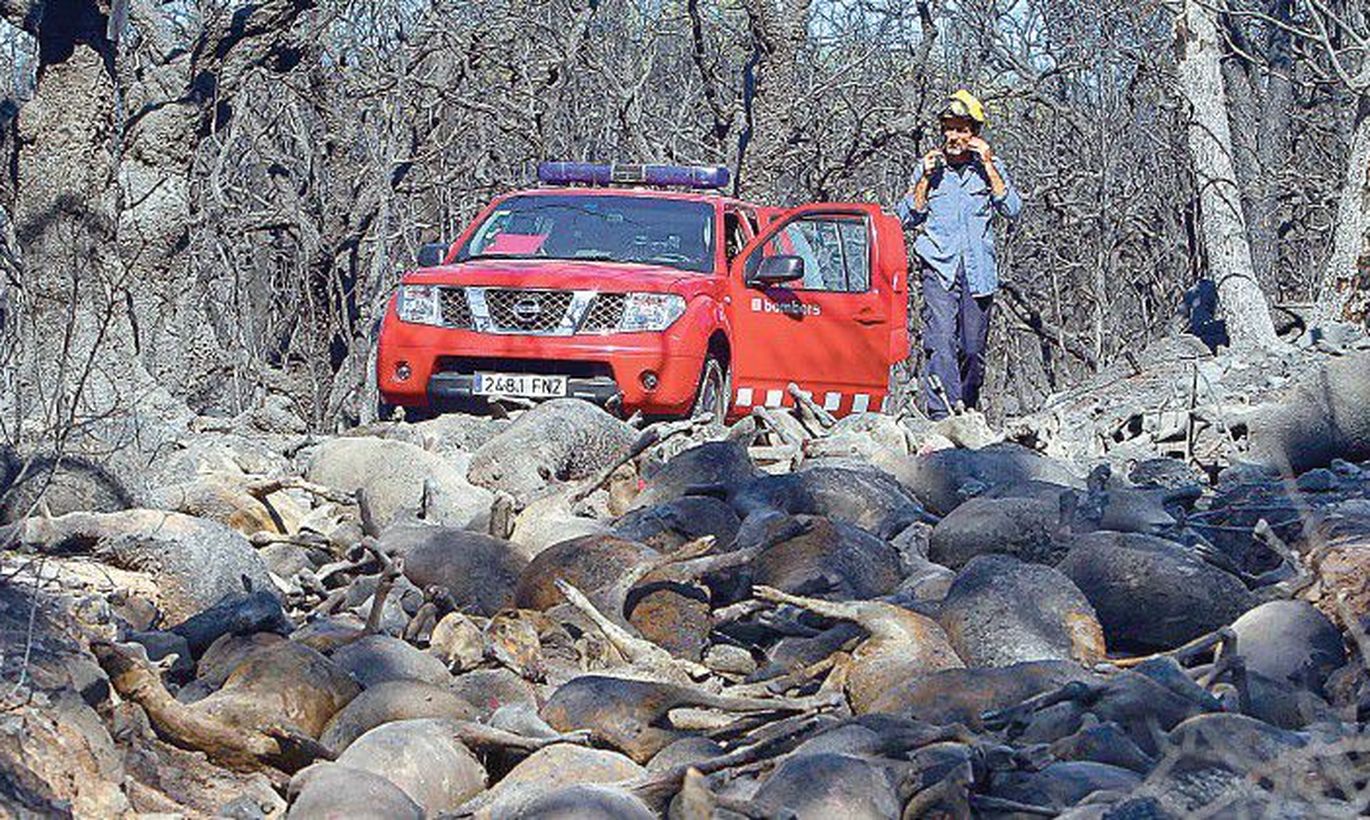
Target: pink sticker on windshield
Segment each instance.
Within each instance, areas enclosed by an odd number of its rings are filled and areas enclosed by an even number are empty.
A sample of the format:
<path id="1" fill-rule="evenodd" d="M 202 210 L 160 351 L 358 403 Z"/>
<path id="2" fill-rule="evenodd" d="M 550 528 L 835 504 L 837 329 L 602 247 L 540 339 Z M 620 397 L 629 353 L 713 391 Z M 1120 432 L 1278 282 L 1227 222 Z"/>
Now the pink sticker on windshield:
<path id="1" fill-rule="evenodd" d="M 494 239 L 490 245 L 483 249 L 483 253 L 523 255 L 532 254 L 538 251 L 547 237 L 547 234 L 520 234 L 500 233 Z"/>

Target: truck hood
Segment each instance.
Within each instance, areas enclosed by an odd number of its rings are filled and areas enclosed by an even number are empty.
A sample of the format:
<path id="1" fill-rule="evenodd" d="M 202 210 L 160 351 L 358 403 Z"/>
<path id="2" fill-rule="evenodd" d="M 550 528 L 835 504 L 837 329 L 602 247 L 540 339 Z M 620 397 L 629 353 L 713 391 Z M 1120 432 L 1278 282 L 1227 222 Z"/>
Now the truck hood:
<path id="1" fill-rule="evenodd" d="M 464 285 L 520 288 L 668 292 L 684 293 L 711 283 L 716 278 L 713 274 L 685 272 L 671 267 L 645 264 L 566 260 L 512 260 L 482 259 L 407 272 L 402 279 L 405 284 Z"/>

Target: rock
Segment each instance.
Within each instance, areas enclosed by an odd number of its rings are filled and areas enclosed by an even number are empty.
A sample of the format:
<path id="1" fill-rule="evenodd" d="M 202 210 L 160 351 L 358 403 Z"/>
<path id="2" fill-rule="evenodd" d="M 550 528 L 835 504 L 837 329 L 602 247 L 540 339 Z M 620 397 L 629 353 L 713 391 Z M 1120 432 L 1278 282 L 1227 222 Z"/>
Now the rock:
<path id="1" fill-rule="evenodd" d="M 197 655 L 205 651 L 212 643 L 225 634 L 249 635 L 262 632 L 272 632 L 286 636 L 293 627 L 282 609 L 279 599 L 272 593 L 259 591 L 251 593 L 236 593 L 223 599 L 211 607 L 172 627 L 170 631 L 184 638 L 192 652 Z"/>
<path id="2" fill-rule="evenodd" d="M 217 522 L 162 511 L 138 509 L 112 513 L 72 513 L 39 523 L 35 518 L 18 525 L 20 541 L 44 551 L 88 550 L 95 559 L 120 569 L 148 573 L 158 582 L 160 606 L 170 621 L 179 622 L 216 604 L 226 596 L 244 591 L 244 578 L 257 590 L 274 590 L 265 564 L 243 535 Z"/>
<path id="3" fill-rule="evenodd" d="M 387 635 L 370 635 L 338 648 L 331 656 L 334 663 L 364 687 L 368 688 L 387 681 L 407 680 L 418 681 L 441 687 L 450 684 L 451 676 L 441 661 L 401 640 Z"/>
<path id="4" fill-rule="evenodd" d="M 953 569 L 959 569 L 976 556 L 998 553 L 1010 555 L 1022 561 L 1053 564 L 1065 554 L 1069 546 L 1057 534 L 1060 521 L 1060 501 L 1031 498 L 972 498 L 951 511 L 933 528 L 928 545 L 928 556 L 932 561 Z"/>
<path id="5" fill-rule="evenodd" d="M 1070 682 L 1088 680 L 1094 677 L 1077 663 L 1060 661 L 1038 661 L 1003 667 L 983 667 L 967 669 L 951 669 L 899 683 L 884 695 L 876 710 L 904 714 L 935 724 L 961 723 L 978 731 L 984 713 L 1014 705 L 1035 695 L 1056 689 Z"/>
<path id="6" fill-rule="evenodd" d="M 555 493 L 550 495 L 532 499 L 515 517 L 512 531 L 508 537 L 518 546 L 525 557 L 530 560 L 549 547 L 566 540 L 611 532 L 607 522 L 576 513 L 565 494 Z"/>
<path id="7" fill-rule="evenodd" d="M 641 561 L 656 557 L 658 553 L 645 545 L 609 535 L 592 535 L 571 539 L 552 546 L 537 555 L 522 573 L 516 585 L 514 600 L 517 607 L 542 611 L 565 602 L 554 582 L 560 577 L 587 594 L 612 584 L 634 565 Z"/>
<path id="8" fill-rule="evenodd" d="M 60 516 L 72 512 L 116 512 L 138 506 L 134 494 L 116 474 L 97 461 L 77 455 L 65 454 L 59 459 L 55 455 L 42 452 L 16 452 L 0 444 L 0 525 L 17 521 L 37 510 L 40 501 L 45 503 L 52 514 Z"/>
<path id="9" fill-rule="evenodd" d="M 762 806 L 785 807 L 802 819 L 841 818 L 849 820 L 895 820 L 901 816 L 901 802 L 886 772 L 880 767 L 864 759 L 840 754 L 820 753 L 788 758 L 768 777 L 756 794 L 756 802 Z"/>
<path id="10" fill-rule="evenodd" d="M 590 785 L 575 785 L 538 794 L 517 810 L 505 816 L 519 820 L 629 820 L 654 820 L 657 816 L 638 798 L 622 790 L 608 786 Z"/>
<path id="11" fill-rule="evenodd" d="M 1228 624 L 1258 602 L 1240 579 L 1201 560 L 1178 544 L 1147 535 L 1098 532 L 1077 536 L 1070 551 L 1057 568 L 1071 579 L 1094 607 L 1109 646 L 1118 649 L 1168 649 Z"/>
<path id="12" fill-rule="evenodd" d="M 273 476 L 290 473 L 290 460 L 259 439 L 231 433 L 204 431 L 184 436 L 148 465 L 145 471 L 147 487 L 154 489 L 193 482 L 207 475 L 236 476 Z"/>
<path id="13" fill-rule="evenodd" d="M 355 770 L 333 763 L 319 763 L 302 770 L 291 779 L 289 793 L 291 807 L 287 815 L 290 820 L 331 820 L 342 817 L 364 820 L 423 820 L 424 812 L 404 791 L 382 776 L 369 771 Z"/>
<path id="14" fill-rule="evenodd" d="M 393 680 L 379 683 L 363 691 L 330 719 L 319 739 L 323 746 L 336 754 L 343 752 L 355 740 L 363 734 L 386 723 L 422 718 L 442 718 L 474 721 L 479 715 L 475 707 L 451 691 L 418 681 L 410 680 Z"/>
<path id="15" fill-rule="evenodd" d="M 370 438 L 341 438 L 327 441 L 314 451 L 305 473 L 309 480 L 346 492 L 364 491 L 378 533 L 382 532 L 399 519 L 419 514 L 426 484 L 430 490 L 430 506 L 425 521 L 454 528 L 479 530 L 485 527 L 493 497 L 487 490 L 471 485 L 463 475 L 439 456 L 406 443 Z"/>
<path id="16" fill-rule="evenodd" d="M 654 755 L 647 765 L 647 771 L 654 773 L 668 771 L 679 766 L 695 764 L 716 757 L 724 755 L 727 751 L 720 744 L 708 738 L 700 736 L 692 736 L 683 738 L 670 744 Z"/>
<path id="17" fill-rule="evenodd" d="M 552 482 L 563 482 L 587 478 L 608 467 L 628 452 L 637 439 L 638 432 L 592 403 L 576 399 L 556 399 L 538 405 L 520 415 L 511 425 L 478 449 L 473 456 L 466 478 L 478 486 L 510 493 L 517 499 L 527 499 Z"/>
<path id="18" fill-rule="evenodd" d="M 1318 558 L 1313 567 L 1318 583 L 1304 594 L 1334 623 L 1347 627 L 1347 617 L 1359 621 L 1370 615 L 1370 500 L 1356 499 L 1341 502 L 1313 516 L 1311 541 L 1319 545 Z"/>
<path id="19" fill-rule="evenodd" d="M 1029 661 L 1070 660 L 1090 666 L 1106 657 L 1103 631 L 1088 600 L 1067 577 L 1049 567 L 1025 563 L 1006 555 L 984 555 L 971 560 L 957 576 L 941 606 L 939 619 L 958 655 L 970 666 L 1008 666 Z"/>
<path id="20" fill-rule="evenodd" d="M 994 775 L 991 784 L 991 791 L 994 796 L 1022 803 L 1045 806 L 1059 811 L 1075 805 L 1092 793 L 1099 791 L 1129 792 L 1142 782 L 1142 777 L 1135 772 L 1123 768 L 1090 761 L 1065 761 L 1051 764 L 1037 772 L 1011 772 Z"/>
<path id="21" fill-rule="evenodd" d="M 1346 662 L 1346 655 L 1342 635 L 1328 618 L 1306 601 L 1275 600 L 1249 610 L 1230 625 L 1237 636 L 1237 652 L 1244 660 L 1248 671 L 1262 675 L 1278 683 L 1305 688 L 1316 693 L 1321 693 L 1329 675 Z"/>
<path id="22" fill-rule="evenodd" d="M 756 671 L 756 662 L 749 652 L 741 647 L 725 644 L 717 644 L 709 647 L 703 658 L 704 665 L 715 671 L 731 674 L 746 676 Z"/>
<path id="23" fill-rule="evenodd" d="M 441 718 L 417 718 L 388 722 L 367 731 L 345 748 L 336 761 L 339 765 L 380 775 L 400 788 L 429 816 L 454 809 L 485 789 L 486 771 L 460 740 L 450 722 Z"/>
<path id="24" fill-rule="evenodd" d="M 245 480 L 235 480 L 225 475 L 207 475 L 190 482 L 156 488 L 146 495 L 147 506 L 158 509 L 177 512 L 219 522 L 249 536 L 260 531 L 275 533 L 295 532 L 305 510 L 286 493 L 274 493 L 269 504 L 246 491 Z"/>
<path id="25" fill-rule="evenodd" d="M 195 667 L 194 657 L 188 644 L 183 637 L 173 632 L 152 631 L 148 632 L 130 631 L 126 637 L 128 641 L 140 644 L 144 647 L 150 661 L 159 662 L 174 655 L 177 660 L 166 670 L 171 680 L 184 681 L 194 675 Z"/>
<path id="26" fill-rule="evenodd" d="M 955 449 L 940 450 L 922 455 L 912 455 L 900 461 L 894 469 L 894 476 L 907 488 L 933 513 L 945 516 L 965 499 L 960 494 L 961 487 L 973 481 L 988 489 L 998 485 L 1037 480 L 1072 486 L 1078 485 L 1078 479 L 1063 465 L 1018 445 L 996 444 L 979 450 Z"/>
<path id="27" fill-rule="evenodd" d="M 741 520 L 727 503 L 719 499 L 702 496 L 689 496 L 650 507 L 640 507 L 615 520 L 611 533 L 619 538 L 644 544 L 660 552 L 669 552 L 688 542 L 707 535 L 712 536 L 720 547 L 726 547 L 736 539 Z"/>
<path id="28" fill-rule="evenodd" d="M 462 613 L 452 612 L 446 615 L 435 625 L 429 638 L 428 652 L 440 660 L 452 671 L 458 673 L 474 669 L 484 659 L 485 641 L 481 629 Z"/>
<path id="29" fill-rule="evenodd" d="M 722 493 L 741 519 L 760 513 L 776 511 L 792 515 L 822 516 L 831 521 L 851 524 L 883 538 L 890 538 L 914 521 L 923 520 L 925 514 L 915 498 L 889 475 L 874 469 L 857 470 L 834 467 L 813 467 L 794 474 L 760 476 L 740 483 L 715 485 L 709 491 Z"/>
<path id="30" fill-rule="evenodd" d="M 649 471 L 644 469 L 642 489 L 634 501 L 634 507 L 646 507 L 671 501 L 686 495 L 691 488 L 708 484 L 733 485 L 756 476 L 759 472 L 740 443 L 731 441 L 705 443 L 679 453 L 657 469 Z"/>
<path id="31" fill-rule="evenodd" d="M 450 460 L 472 453 L 508 428 L 512 424 L 509 420 L 486 416 L 446 413 L 433 418 L 411 423 L 378 425 L 375 434 L 387 439 L 408 442 Z"/>
<path id="32" fill-rule="evenodd" d="M 1133 771 L 1145 777 L 1156 764 L 1155 759 L 1141 750 L 1118 724 L 1110 722 L 1103 722 L 1087 726 L 1074 733 L 1051 744 L 1050 753 L 1061 761 L 1087 761 L 1115 766 Z"/>
<path id="33" fill-rule="evenodd" d="M 341 668 L 319 653 L 300 644 L 285 640 L 255 649 L 232 669 L 221 688 L 192 705 L 199 714 L 215 718 L 230 726 L 260 727 L 279 726 L 293 727 L 313 738 L 318 738 L 329 721 L 359 693 L 360 689 Z"/>
<path id="34" fill-rule="evenodd" d="M 1370 350 L 1326 360 L 1322 366 L 1305 374 L 1280 402 L 1255 407 L 1245 419 L 1249 430 L 1251 461 L 1294 474 L 1327 465 L 1335 458 L 1357 461 L 1370 457 Z"/>
<path id="35" fill-rule="evenodd" d="M 536 710 L 539 702 L 537 693 L 529 683 L 507 668 L 494 669 L 480 669 L 456 676 L 449 686 L 450 690 L 477 709 L 482 720 L 487 719 L 500 708 L 509 705 L 527 705 Z"/>
<path id="36" fill-rule="evenodd" d="M 610 751 L 563 744 L 553 744 L 537 751 L 515 766 L 507 775 L 494 785 L 486 796 L 489 802 L 482 816 L 493 818 L 514 817 L 540 795 L 571 785 L 632 781 L 644 775 L 647 771 L 624 755 Z"/>
<path id="37" fill-rule="evenodd" d="M 401 558 L 404 576 L 417 587 L 425 590 L 434 586 L 447 590 L 464 612 L 490 616 L 514 603 L 514 587 L 528 562 L 511 542 L 454 528 L 407 524 L 391 527 L 381 538 L 380 549 Z"/>
<path id="38" fill-rule="evenodd" d="M 133 810 L 122 788 L 125 774 L 120 755 L 100 718 L 75 695 L 70 694 L 46 708 L 34 703 L 10 707 L 0 722 L 0 771 L 4 772 L 4 786 L 0 788 L 0 800 L 6 813 L 16 817 L 117 817 Z"/>
<path id="39" fill-rule="evenodd" d="M 892 592 L 901 581 L 899 556 L 887 543 L 853 525 L 831 522 L 826 519 L 799 517 L 800 521 L 807 525 L 807 531 L 774 544 L 764 550 L 751 562 L 754 582 L 797 594 L 816 592 L 835 599 L 869 599 Z"/>

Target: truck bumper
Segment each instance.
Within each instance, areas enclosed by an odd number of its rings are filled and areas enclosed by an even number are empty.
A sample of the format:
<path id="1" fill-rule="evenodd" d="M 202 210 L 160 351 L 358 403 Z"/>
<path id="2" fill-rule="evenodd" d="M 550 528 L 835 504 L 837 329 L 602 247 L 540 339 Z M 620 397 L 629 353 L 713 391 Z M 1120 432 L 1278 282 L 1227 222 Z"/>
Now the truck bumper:
<path id="1" fill-rule="evenodd" d="M 478 371 L 530 373 L 568 376 L 568 395 L 588 399 L 625 415 L 638 411 L 651 415 L 683 415 L 689 412 L 696 394 L 708 340 L 688 338 L 690 327 L 658 333 L 634 333 L 553 337 L 485 334 L 468 331 L 400 322 L 391 309 L 385 318 L 376 363 L 378 388 L 383 402 L 412 408 L 442 410 L 444 402 L 473 400 L 473 374 Z M 692 356 L 674 351 L 696 351 Z"/>
<path id="2" fill-rule="evenodd" d="M 478 397 L 474 390 L 474 377 L 471 373 L 449 372 L 436 372 L 429 378 L 427 391 L 430 403 L 440 405 L 445 402 L 467 400 Z M 614 407 L 622 402 L 622 394 L 613 377 L 590 377 L 586 378 L 568 377 L 568 396 L 588 400 L 600 405 Z"/>

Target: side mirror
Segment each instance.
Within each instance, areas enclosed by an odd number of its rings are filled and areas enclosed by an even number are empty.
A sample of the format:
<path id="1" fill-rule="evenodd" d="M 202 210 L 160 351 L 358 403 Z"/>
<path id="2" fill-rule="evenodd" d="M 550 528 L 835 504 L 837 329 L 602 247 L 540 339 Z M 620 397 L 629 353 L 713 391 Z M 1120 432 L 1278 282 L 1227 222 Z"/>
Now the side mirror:
<path id="1" fill-rule="evenodd" d="M 804 277 L 804 261 L 802 257 L 791 255 L 773 255 L 762 258 L 758 266 L 747 275 L 746 284 L 756 286 L 765 286 L 800 280 Z"/>
<path id="2" fill-rule="evenodd" d="M 448 243 L 437 242 L 435 243 L 426 243 L 419 248 L 418 257 L 418 267 L 433 267 L 441 264 L 448 250 Z"/>

